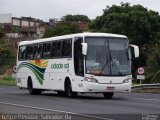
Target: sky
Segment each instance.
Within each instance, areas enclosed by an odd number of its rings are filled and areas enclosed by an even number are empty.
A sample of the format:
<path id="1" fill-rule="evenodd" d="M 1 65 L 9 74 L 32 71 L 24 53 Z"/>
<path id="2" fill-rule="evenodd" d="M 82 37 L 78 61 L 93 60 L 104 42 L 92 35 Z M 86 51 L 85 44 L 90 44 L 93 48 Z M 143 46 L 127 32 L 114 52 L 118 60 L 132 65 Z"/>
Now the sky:
<path id="1" fill-rule="evenodd" d="M 61 18 L 66 15 L 68 14 L 77 15 L 77 14 L 82 15 L 87 15 L 90 19 L 94 19 L 98 16 L 102 15 L 103 13 L 103 9 L 105 9 L 107 5 L 108 6 L 112 6 L 113 4 L 118 5 L 122 2 L 126 3 L 127 2 L 133 5 L 139 4 L 150 10 L 152 10 L 156 11 L 160 13 L 160 0 L 0 0 L 0 14 L 12 13 L 12 17 L 20 17 L 24 16 L 27 17 L 31 17 L 41 19 L 45 21 L 47 21 L 51 18 Z"/>

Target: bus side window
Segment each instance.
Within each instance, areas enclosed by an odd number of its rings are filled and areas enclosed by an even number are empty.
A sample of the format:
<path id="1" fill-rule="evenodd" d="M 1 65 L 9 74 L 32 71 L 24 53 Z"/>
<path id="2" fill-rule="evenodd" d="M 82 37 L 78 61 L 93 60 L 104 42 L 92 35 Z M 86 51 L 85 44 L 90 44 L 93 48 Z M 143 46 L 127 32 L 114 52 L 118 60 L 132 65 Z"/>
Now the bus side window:
<path id="1" fill-rule="evenodd" d="M 19 49 L 19 55 L 18 59 L 20 60 L 24 60 L 25 58 L 26 46 L 21 46 Z"/>
<path id="2" fill-rule="evenodd" d="M 62 50 L 62 57 L 71 57 L 72 53 L 72 42 L 70 38 L 69 40 L 65 40 L 63 41 Z"/>
<path id="3" fill-rule="evenodd" d="M 84 64 L 82 54 L 82 47 L 81 43 L 83 42 L 83 38 L 75 38 L 74 45 L 74 64 L 75 74 L 79 76 L 84 76 Z"/>
<path id="4" fill-rule="evenodd" d="M 36 44 L 34 47 L 34 59 L 40 59 L 42 56 L 42 44 Z"/>
<path id="5" fill-rule="evenodd" d="M 33 58 L 36 59 L 37 59 L 37 53 L 38 45 L 36 44 L 34 45 L 34 49 Z"/>
<path id="6" fill-rule="evenodd" d="M 43 46 L 44 45 L 40 44 L 39 43 L 37 53 L 37 57 L 38 59 L 42 58 L 42 50 Z"/>
<path id="7" fill-rule="evenodd" d="M 26 57 L 24 58 L 29 59 L 33 59 L 34 46 L 35 45 L 30 45 L 26 46 Z"/>
<path id="8" fill-rule="evenodd" d="M 57 41 L 59 42 L 53 42 L 52 47 L 52 57 L 61 57 L 61 41 Z"/>
<path id="9" fill-rule="evenodd" d="M 51 43 L 44 43 L 43 46 L 43 58 L 50 58 L 51 56 Z"/>

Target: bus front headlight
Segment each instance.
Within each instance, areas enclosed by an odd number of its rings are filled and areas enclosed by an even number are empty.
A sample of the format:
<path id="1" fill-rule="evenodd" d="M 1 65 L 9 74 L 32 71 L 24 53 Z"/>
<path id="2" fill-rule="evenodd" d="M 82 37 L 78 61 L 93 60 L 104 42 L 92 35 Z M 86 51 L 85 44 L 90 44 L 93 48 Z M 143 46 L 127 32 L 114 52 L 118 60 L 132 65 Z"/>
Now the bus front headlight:
<path id="1" fill-rule="evenodd" d="M 123 82 L 124 83 L 128 83 L 132 81 L 132 78 L 126 78 L 128 79 L 124 79 Z"/>
<path id="2" fill-rule="evenodd" d="M 90 82 L 98 83 L 98 80 L 94 78 L 90 77 L 85 77 L 84 80 Z"/>

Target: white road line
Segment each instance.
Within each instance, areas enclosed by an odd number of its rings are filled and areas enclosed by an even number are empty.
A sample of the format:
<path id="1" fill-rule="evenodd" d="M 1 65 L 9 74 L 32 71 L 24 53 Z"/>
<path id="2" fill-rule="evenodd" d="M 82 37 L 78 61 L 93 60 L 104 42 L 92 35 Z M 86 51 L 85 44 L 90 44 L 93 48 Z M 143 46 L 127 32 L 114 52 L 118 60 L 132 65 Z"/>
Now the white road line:
<path id="1" fill-rule="evenodd" d="M 54 112 L 58 112 L 70 114 L 77 115 L 81 116 L 86 117 L 97 119 L 106 120 L 115 120 L 113 119 L 107 118 L 95 116 L 90 115 L 86 115 L 77 113 L 64 111 L 53 109 L 44 108 L 31 106 L 24 105 L 11 103 L 4 102 L 0 102 L 0 104 L 2 104 L 14 106 L 22 107 L 34 109 L 41 110 L 50 111 Z"/>
<path id="2" fill-rule="evenodd" d="M 151 99 L 139 98 L 130 98 L 126 97 L 126 98 L 131 99 L 143 100 L 150 101 L 160 101 L 160 99 Z"/>

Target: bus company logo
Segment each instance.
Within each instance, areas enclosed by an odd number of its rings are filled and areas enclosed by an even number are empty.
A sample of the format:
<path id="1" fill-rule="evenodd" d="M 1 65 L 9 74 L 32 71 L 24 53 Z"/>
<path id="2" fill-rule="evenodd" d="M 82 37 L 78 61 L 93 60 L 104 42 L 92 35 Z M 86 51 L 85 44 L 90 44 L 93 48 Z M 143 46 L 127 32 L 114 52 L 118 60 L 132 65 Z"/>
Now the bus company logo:
<path id="1" fill-rule="evenodd" d="M 51 64 L 51 69 L 68 69 L 69 67 L 69 63 L 64 64 L 60 63 L 56 64 L 58 63 L 53 63 L 55 64 Z"/>
<path id="2" fill-rule="evenodd" d="M 23 67 L 30 69 L 34 74 L 36 77 L 39 83 L 42 85 L 44 80 L 44 73 L 46 69 L 46 68 L 48 65 L 48 60 L 33 60 L 29 62 L 23 62 L 18 66 L 17 71 L 17 72 Z"/>

